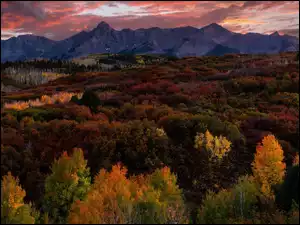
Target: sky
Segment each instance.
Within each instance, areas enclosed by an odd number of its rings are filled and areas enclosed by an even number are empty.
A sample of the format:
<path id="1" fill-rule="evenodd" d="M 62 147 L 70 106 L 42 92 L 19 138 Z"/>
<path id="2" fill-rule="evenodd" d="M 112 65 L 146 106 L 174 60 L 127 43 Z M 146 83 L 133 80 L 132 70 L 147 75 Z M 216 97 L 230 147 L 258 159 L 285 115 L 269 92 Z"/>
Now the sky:
<path id="1" fill-rule="evenodd" d="M 43 36 L 53 40 L 62 40 L 71 36 L 83 30 L 89 31 L 96 27 L 102 20 L 108 23 L 113 29 L 120 30 L 126 28 L 134 29 L 155 27 L 166 28 L 170 28 L 186 26 L 192 26 L 198 28 L 208 25 L 212 23 L 217 23 L 222 26 L 233 32 L 246 33 L 251 32 L 269 34 L 277 31 L 281 34 L 287 34 L 299 37 L 299 1 L 167 1 L 74 1 L 1 1 L 1 39 L 3 40 L 15 36 L 29 34 Z"/>

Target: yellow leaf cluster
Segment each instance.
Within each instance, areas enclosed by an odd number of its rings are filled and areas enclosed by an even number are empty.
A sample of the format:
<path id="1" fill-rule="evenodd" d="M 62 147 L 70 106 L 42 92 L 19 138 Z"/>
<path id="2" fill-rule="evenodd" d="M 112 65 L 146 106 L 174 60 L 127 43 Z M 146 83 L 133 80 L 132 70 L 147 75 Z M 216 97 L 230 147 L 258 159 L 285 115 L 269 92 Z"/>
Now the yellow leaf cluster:
<path id="1" fill-rule="evenodd" d="M 204 135 L 203 133 L 198 133 L 195 138 L 195 143 L 194 147 L 197 149 L 205 148 L 205 149 L 210 155 L 210 159 L 215 159 L 220 160 L 230 151 L 231 143 L 231 142 L 224 137 L 223 136 L 215 137 L 207 130 Z"/>
<path id="2" fill-rule="evenodd" d="M 261 191 L 264 195 L 269 197 L 273 197 L 273 193 L 271 189 L 272 185 L 280 184 L 283 180 L 284 175 L 286 166 L 284 162 L 283 163 L 284 158 L 283 151 L 280 145 L 274 136 L 275 135 L 268 135 L 263 138 L 262 143 L 259 143 L 256 148 L 256 152 L 254 160 L 252 164 L 252 168 L 253 174 L 255 178 L 261 187 Z"/>
<path id="3" fill-rule="evenodd" d="M 26 223 L 33 224 L 34 222 L 34 218 L 30 215 L 30 211 L 27 209 L 30 209 L 27 204 L 24 204 L 24 200 L 23 200 L 26 194 L 26 192 L 19 186 L 19 182 L 18 178 L 14 178 L 11 174 L 10 171 L 7 175 L 3 176 L 1 184 L 1 223 Z"/>
<path id="4" fill-rule="evenodd" d="M 62 92 L 50 96 L 48 95 L 44 95 L 39 99 L 32 100 L 26 101 L 17 101 L 10 103 L 6 103 L 4 104 L 4 108 L 8 109 L 23 110 L 30 107 L 36 107 L 41 106 L 46 104 L 65 103 L 69 102 L 73 96 L 78 96 L 78 98 L 81 98 L 82 97 L 82 93 Z"/>
<path id="5" fill-rule="evenodd" d="M 48 80 L 48 81 L 57 79 L 61 77 L 65 77 L 69 75 L 60 73 L 48 72 L 42 72 L 42 76 L 47 78 Z"/>
<path id="6" fill-rule="evenodd" d="M 161 137 L 166 136 L 166 134 L 163 128 L 157 128 L 156 130 L 157 136 Z"/>
<path id="7" fill-rule="evenodd" d="M 23 198 L 24 198 L 26 194 L 24 190 L 18 185 L 19 181 L 19 180 L 14 178 L 9 171 L 8 175 L 3 177 L 1 187 L 1 202 L 3 201 L 7 201 L 10 206 L 14 208 L 16 208 L 23 205 Z"/>

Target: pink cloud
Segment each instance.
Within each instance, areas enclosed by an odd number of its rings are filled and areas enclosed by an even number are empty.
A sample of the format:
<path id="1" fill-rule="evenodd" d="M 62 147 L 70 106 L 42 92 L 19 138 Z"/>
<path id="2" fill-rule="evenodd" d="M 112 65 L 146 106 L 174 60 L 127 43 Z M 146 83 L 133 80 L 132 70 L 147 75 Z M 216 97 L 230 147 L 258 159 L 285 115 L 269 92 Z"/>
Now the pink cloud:
<path id="1" fill-rule="evenodd" d="M 1 4 L 1 31 L 15 31 L 20 30 L 37 35 L 42 35 L 51 34 L 54 40 L 60 40 L 75 34 L 80 31 L 93 29 L 100 21 L 105 21 L 113 27 L 118 29 L 129 28 L 133 29 L 155 27 L 168 28 L 172 28 L 180 26 L 188 26 L 201 27 L 214 22 L 222 24 L 222 22 L 227 21 L 224 27 L 237 32 L 255 31 L 256 29 L 265 30 L 279 29 L 284 30 L 284 20 L 291 18 L 290 13 L 299 12 L 299 3 L 295 1 L 294 2 L 266 1 L 249 1 L 243 2 L 225 1 L 221 2 L 215 1 L 193 1 L 187 2 L 179 1 L 169 2 L 165 1 L 159 2 L 133 1 L 114 2 L 104 1 L 100 2 L 88 1 L 83 2 L 73 1 L 53 1 L 37 2 L 33 1 L 23 2 L 13 2 L 3 1 Z M 77 15 L 85 10 L 95 9 L 104 5 L 111 7 L 118 7 L 118 4 L 125 4 L 130 7 L 141 7 L 141 16 L 137 16 L 133 13 L 128 15 L 122 15 L 106 17 L 97 15 Z M 276 15 L 280 16 L 280 20 L 275 19 L 271 19 L 274 15 L 273 7 L 276 8 Z M 264 28 L 260 27 L 263 22 L 269 25 Z M 255 23 L 252 21 L 260 21 L 260 23 Z M 242 18 L 244 23 L 239 22 Z"/>

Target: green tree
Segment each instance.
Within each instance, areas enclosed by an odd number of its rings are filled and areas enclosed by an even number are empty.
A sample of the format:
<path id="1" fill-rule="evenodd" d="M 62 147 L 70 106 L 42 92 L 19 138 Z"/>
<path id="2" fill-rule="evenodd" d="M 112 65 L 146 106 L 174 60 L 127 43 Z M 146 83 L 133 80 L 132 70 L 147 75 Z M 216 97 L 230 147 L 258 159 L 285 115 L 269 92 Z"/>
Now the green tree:
<path id="1" fill-rule="evenodd" d="M 225 224 L 252 219 L 255 214 L 255 207 L 257 203 L 260 193 L 256 183 L 253 178 L 254 177 L 244 176 L 239 179 L 236 185 L 235 185 L 230 189 L 224 189 L 217 193 L 217 194 L 211 191 L 208 192 L 198 213 L 197 219 L 197 223 L 204 224 L 218 224 L 222 223 Z"/>
<path id="2" fill-rule="evenodd" d="M 146 192 L 144 192 L 144 197 L 140 200 L 138 204 L 139 209 L 142 205 L 143 211 L 139 214 L 142 215 L 142 220 L 137 222 L 144 223 L 185 223 L 187 222 L 186 211 L 183 198 L 182 191 L 177 184 L 177 177 L 172 173 L 168 167 L 163 167 L 165 168 L 155 170 L 155 172 L 150 175 L 146 184 L 148 188 Z"/>
<path id="3" fill-rule="evenodd" d="M 45 186 L 44 209 L 53 219 L 55 223 L 60 222 L 64 223 L 68 215 L 69 210 L 73 202 L 77 200 L 84 200 L 89 189 L 91 181 L 89 168 L 87 168 L 87 162 L 84 158 L 82 150 L 78 148 L 74 148 L 72 156 L 69 156 L 65 151 L 60 158 L 53 163 L 52 168 L 52 174 L 46 178 Z"/>
<path id="4" fill-rule="evenodd" d="M 86 90 L 83 94 L 82 98 L 79 100 L 79 104 L 82 104 L 89 107 L 91 110 L 91 111 L 95 112 L 98 106 L 101 105 L 101 102 L 99 98 L 95 92 L 91 90 Z"/>
<path id="5" fill-rule="evenodd" d="M 31 215 L 31 209 L 30 205 L 24 203 L 24 198 L 26 193 L 19 185 L 19 180 L 13 177 L 9 171 L 8 175 L 7 175 L 2 178 L 1 189 L 1 224 L 34 224 L 35 220 Z"/>

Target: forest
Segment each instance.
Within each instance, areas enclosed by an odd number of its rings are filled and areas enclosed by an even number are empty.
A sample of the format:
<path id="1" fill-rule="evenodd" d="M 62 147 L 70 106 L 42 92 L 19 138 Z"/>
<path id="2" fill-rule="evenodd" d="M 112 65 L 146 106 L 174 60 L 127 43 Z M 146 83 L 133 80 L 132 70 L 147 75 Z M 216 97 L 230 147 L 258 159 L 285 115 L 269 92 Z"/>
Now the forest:
<path id="1" fill-rule="evenodd" d="M 45 82 L 35 83 L 15 91 L 1 93 L 1 223 L 8 224 L 16 223 L 27 224 L 79 223 L 124 224 L 150 223 L 167 224 L 221 224 L 299 224 L 299 59 L 295 52 L 270 55 L 229 54 L 222 56 L 212 56 L 176 58 L 166 58 L 163 63 L 150 63 L 141 68 L 129 68 L 110 71 L 85 70 L 76 64 L 63 63 L 55 65 L 35 61 L 30 64 L 32 68 L 48 69 L 57 68 L 53 73 L 63 74 Z M 21 68 L 7 62 L 1 70 L 1 78 L 12 79 L 8 68 Z M 42 75 L 30 74 L 28 79 L 39 80 Z M 12 78 L 22 84 L 28 83 L 26 79 Z"/>

